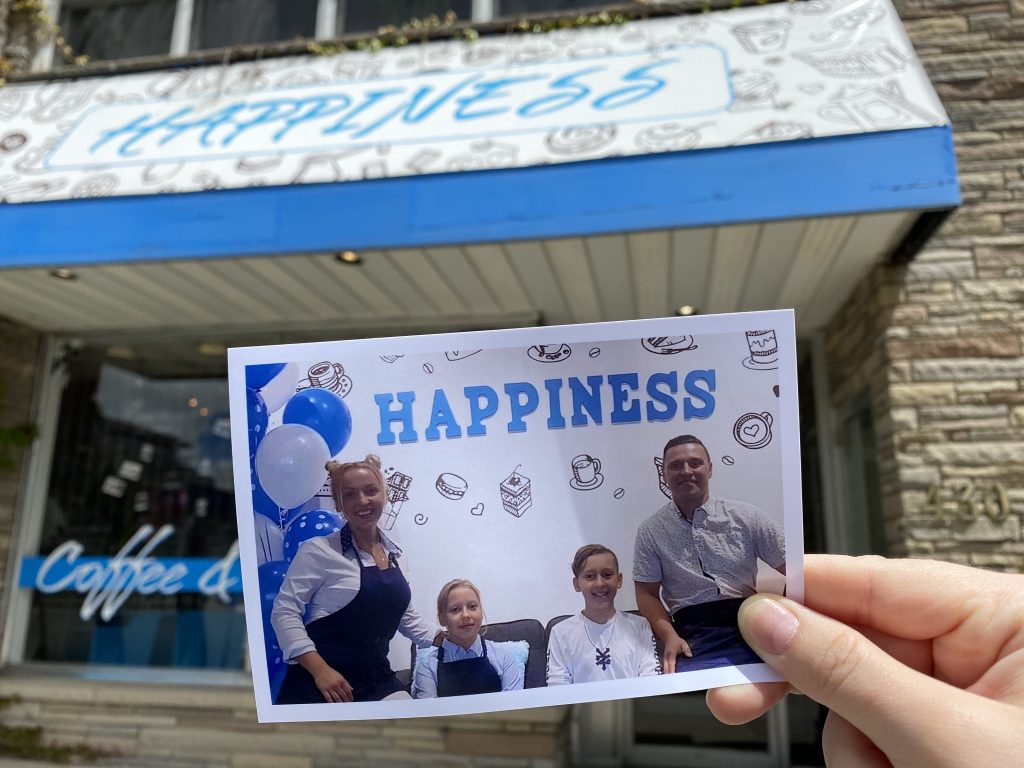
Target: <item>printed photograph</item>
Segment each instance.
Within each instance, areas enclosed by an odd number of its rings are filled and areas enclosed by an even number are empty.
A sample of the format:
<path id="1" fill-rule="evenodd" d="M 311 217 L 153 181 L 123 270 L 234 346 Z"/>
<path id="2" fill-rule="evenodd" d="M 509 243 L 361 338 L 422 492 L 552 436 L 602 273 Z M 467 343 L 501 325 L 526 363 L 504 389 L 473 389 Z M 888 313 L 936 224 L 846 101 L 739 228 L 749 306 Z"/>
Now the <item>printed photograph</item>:
<path id="1" fill-rule="evenodd" d="M 260 721 L 356 719 L 468 713 L 651 695 L 775 678 L 742 639 L 737 627 L 738 605 L 757 590 L 801 596 L 802 539 L 793 313 L 773 312 L 237 349 L 228 352 L 235 487 L 252 489 L 238 498 L 239 543 L 253 674 Z"/>

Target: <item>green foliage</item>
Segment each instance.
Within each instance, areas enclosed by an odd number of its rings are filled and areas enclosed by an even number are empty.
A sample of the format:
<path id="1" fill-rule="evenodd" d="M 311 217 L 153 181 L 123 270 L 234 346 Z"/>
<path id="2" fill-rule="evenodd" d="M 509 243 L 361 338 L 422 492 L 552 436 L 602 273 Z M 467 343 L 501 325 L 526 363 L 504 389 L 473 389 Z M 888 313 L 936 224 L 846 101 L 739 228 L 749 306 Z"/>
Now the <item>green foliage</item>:
<path id="1" fill-rule="evenodd" d="M 30 446 L 38 433 L 34 424 L 23 423 L 7 427 L 0 427 L 0 474 L 12 471 L 16 466 L 16 461 L 21 451 Z M 0 412 L 1 414 L 6 392 L 4 385 L 0 382 Z M 3 754 L 2 749 L 3 744 L 0 744 L 0 754 Z"/>
<path id="2" fill-rule="evenodd" d="M 103 757 L 110 756 L 107 752 L 82 744 L 68 744 L 62 745 L 46 744 L 41 727 L 10 726 L 0 723 L 0 755 L 10 758 L 49 762 L 58 764 L 79 763 L 85 762 L 92 763 Z M 16 697 L 0 698 L 0 712 L 19 701 Z"/>

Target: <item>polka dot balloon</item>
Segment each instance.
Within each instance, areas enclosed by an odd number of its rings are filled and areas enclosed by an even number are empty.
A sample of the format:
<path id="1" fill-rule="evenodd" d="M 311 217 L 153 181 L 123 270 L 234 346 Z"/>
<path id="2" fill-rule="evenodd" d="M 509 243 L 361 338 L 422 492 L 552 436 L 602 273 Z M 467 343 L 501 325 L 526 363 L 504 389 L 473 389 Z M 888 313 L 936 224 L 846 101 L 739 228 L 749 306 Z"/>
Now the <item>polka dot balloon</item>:
<path id="1" fill-rule="evenodd" d="M 336 533 L 342 528 L 343 520 L 338 513 L 326 510 L 310 510 L 299 515 L 290 522 L 284 536 L 284 560 L 290 563 L 298 551 L 300 545 L 309 539 Z"/>

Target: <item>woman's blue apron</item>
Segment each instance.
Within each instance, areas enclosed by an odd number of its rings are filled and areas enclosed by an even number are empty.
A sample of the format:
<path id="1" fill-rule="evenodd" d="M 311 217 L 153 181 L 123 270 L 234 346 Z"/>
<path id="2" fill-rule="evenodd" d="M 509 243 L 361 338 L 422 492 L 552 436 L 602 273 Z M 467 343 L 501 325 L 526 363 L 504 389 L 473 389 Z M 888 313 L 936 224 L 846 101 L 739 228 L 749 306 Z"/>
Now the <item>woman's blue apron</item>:
<path id="1" fill-rule="evenodd" d="M 487 657 L 487 642 L 481 641 L 483 656 L 444 663 L 444 647 L 438 648 L 437 683 L 437 697 L 499 692 L 502 688 L 500 676 Z"/>
<path id="2" fill-rule="evenodd" d="M 744 598 L 732 598 L 680 608 L 672 617 L 673 626 L 679 636 L 687 642 L 693 654 L 692 659 L 679 654 L 676 661 L 676 672 L 716 668 L 721 666 L 757 663 L 762 661 L 743 639 L 738 628 L 738 610 Z"/>
<path id="3" fill-rule="evenodd" d="M 389 645 L 410 602 L 411 590 L 393 555 L 389 555 L 389 568 L 382 570 L 375 565 L 364 566 L 357 552 L 357 561 L 360 567 L 360 588 L 353 600 L 336 612 L 311 622 L 306 627 L 307 633 L 324 661 L 343 676 L 352 687 L 355 701 L 376 701 L 404 689 L 392 670 L 388 658 Z M 325 699 L 315 684 L 312 675 L 297 663 L 289 666 L 275 703 L 279 704 L 324 703 Z"/>

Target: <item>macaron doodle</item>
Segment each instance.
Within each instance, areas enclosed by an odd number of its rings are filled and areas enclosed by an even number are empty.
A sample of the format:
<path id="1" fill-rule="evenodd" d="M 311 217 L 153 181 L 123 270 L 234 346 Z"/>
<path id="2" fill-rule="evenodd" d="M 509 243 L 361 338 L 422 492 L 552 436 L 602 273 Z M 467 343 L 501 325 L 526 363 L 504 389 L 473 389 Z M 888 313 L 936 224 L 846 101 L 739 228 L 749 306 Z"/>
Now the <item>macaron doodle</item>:
<path id="1" fill-rule="evenodd" d="M 550 363 L 559 362 L 568 358 L 571 354 L 571 348 L 565 343 L 558 345 L 536 345 L 528 348 L 527 354 L 530 359 L 539 362 Z"/>
<path id="2" fill-rule="evenodd" d="M 465 494 L 468 489 L 468 484 L 465 479 L 455 474 L 446 472 L 441 474 L 436 478 L 435 487 L 439 494 L 446 498 L 453 500 L 461 499 Z"/>
<path id="3" fill-rule="evenodd" d="M 641 343 L 645 350 L 655 354 L 666 355 L 676 354 L 685 351 L 696 349 L 698 345 L 696 343 L 693 336 L 671 336 L 669 337 L 654 337 L 642 339 Z"/>

